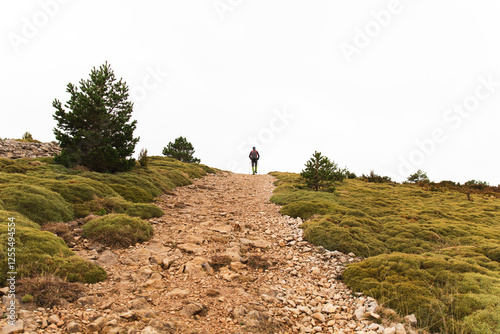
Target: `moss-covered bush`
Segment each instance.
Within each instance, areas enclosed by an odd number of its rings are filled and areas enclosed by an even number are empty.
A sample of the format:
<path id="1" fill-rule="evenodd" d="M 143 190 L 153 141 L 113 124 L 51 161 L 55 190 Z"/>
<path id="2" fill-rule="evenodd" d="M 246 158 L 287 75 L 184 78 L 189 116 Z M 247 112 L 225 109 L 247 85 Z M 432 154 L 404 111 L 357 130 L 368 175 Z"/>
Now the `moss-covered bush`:
<path id="1" fill-rule="evenodd" d="M 88 238 L 108 246 L 115 247 L 125 247 L 149 240 L 153 234 L 153 229 L 149 223 L 138 218 L 134 218 L 124 214 L 111 214 L 106 216 L 91 220 L 83 226 L 83 235 Z"/>
<path id="2" fill-rule="evenodd" d="M 16 218 L 15 242 L 16 254 L 16 265 L 17 277 L 31 277 L 46 274 L 53 274 L 64 278 L 72 282 L 76 282 L 93 283 L 104 280 L 107 276 L 105 271 L 100 267 L 82 259 L 74 254 L 66 245 L 62 239 L 49 232 L 40 230 L 39 227 L 32 227 L 32 223 L 25 221 L 14 213 L 12 216 Z M 8 221 L 2 220 L 0 224 L 0 284 L 4 283 L 6 279 L 7 267 L 8 233 Z"/>
<path id="3" fill-rule="evenodd" d="M 43 224 L 50 221 L 70 221 L 74 216 L 73 209 L 69 203 L 65 201 L 63 197 L 52 191 L 42 187 L 23 184 L 7 184 L 0 185 L 0 195 L 3 201 L 5 209 L 18 212 L 33 221 L 39 224 Z"/>

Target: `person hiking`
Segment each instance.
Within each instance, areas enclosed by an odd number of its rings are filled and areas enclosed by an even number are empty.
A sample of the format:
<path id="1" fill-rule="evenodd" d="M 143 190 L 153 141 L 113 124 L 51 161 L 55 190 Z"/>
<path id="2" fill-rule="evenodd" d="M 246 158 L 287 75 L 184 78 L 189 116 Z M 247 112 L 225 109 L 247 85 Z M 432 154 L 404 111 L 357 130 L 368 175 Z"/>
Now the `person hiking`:
<path id="1" fill-rule="evenodd" d="M 249 157 L 251 160 L 252 169 L 252 173 L 254 176 L 257 172 L 257 163 L 260 157 L 259 153 L 258 152 L 254 146 L 251 152 L 250 151 Z"/>

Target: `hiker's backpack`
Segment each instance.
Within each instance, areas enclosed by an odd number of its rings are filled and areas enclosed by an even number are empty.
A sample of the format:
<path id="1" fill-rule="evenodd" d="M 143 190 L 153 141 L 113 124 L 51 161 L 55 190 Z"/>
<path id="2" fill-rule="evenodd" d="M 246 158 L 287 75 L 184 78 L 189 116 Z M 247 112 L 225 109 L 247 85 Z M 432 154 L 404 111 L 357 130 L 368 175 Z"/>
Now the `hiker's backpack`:
<path id="1" fill-rule="evenodd" d="M 258 152 L 256 150 L 252 150 L 251 155 L 250 153 L 251 159 L 258 159 Z"/>

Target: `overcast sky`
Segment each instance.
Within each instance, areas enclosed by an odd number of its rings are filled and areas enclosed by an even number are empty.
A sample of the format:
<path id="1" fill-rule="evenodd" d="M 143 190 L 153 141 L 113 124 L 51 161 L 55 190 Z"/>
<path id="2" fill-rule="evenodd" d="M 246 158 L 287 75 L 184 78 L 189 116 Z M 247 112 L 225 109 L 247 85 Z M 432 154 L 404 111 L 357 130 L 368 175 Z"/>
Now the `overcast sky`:
<path id="1" fill-rule="evenodd" d="M 359 0 L 355 1 L 237 0 L 171 1 L 24 0 L 0 2 L 1 62 L 0 96 L 2 115 L 0 138 L 19 138 L 28 130 L 40 141 L 54 141 L 53 99 L 67 100 L 66 85 L 87 78 L 91 69 L 108 61 L 117 76 L 127 81 L 134 104 L 133 118 L 138 121 L 136 133 L 141 138 L 136 151 L 146 147 L 151 155 L 161 155 L 162 148 L 180 135 L 192 142 L 202 163 L 218 168 L 249 173 L 248 154 L 255 145 L 261 154 L 261 172 L 278 171 L 300 172 L 315 149 L 359 175 L 372 170 L 400 181 L 418 169 L 424 170 L 433 181 L 450 180 L 464 182 L 471 179 L 486 181 L 493 185 L 500 184 L 500 3 L 495 0 L 469 1 L 459 0 Z"/>

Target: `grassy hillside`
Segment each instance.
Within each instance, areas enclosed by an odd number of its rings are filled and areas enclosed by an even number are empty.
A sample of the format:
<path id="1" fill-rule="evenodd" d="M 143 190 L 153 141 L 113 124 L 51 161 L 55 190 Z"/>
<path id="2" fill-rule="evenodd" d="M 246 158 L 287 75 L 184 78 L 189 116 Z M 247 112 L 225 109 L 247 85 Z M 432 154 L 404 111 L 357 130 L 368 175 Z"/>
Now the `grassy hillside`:
<path id="1" fill-rule="evenodd" d="M 54 274 L 71 281 L 92 283 L 106 279 L 106 273 L 103 269 L 76 256 L 66 245 L 62 239 L 47 231 L 42 230 L 43 225 L 50 222 L 65 222 L 94 213 L 105 216 L 110 215 L 110 219 L 104 219 L 100 227 L 98 219 L 91 221 L 85 230 L 91 237 L 93 229 L 116 229 L 122 221 L 129 225 L 133 223 L 143 226 L 147 237 L 151 236 L 152 232 L 148 222 L 139 220 L 162 216 L 163 212 L 153 204 L 147 204 L 157 196 L 175 187 L 190 184 L 192 178 L 200 177 L 214 171 L 206 166 L 198 164 L 186 164 L 170 158 L 152 157 L 148 167 L 136 167 L 130 172 L 111 174 L 104 174 L 80 170 L 71 170 L 59 165 L 54 164 L 51 158 L 9 160 L 0 158 L 0 285 L 5 283 L 7 270 L 8 230 L 8 217 L 16 217 L 15 246 L 18 277 Z"/>
<path id="2" fill-rule="evenodd" d="M 356 291 L 361 291 L 376 298 L 387 307 L 395 308 L 404 315 L 416 313 L 422 327 L 445 333 L 500 333 L 500 200 L 495 193 L 480 193 L 471 195 L 472 201 L 468 200 L 466 194 L 454 188 L 438 187 L 423 188 L 416 185 L 381 183 L 369 183 L 359 180 L 347 180 L 338 184 L 336 194 L 307 191 L 299 174 L 281 173 L 272 173 L 279 180 L 272 201 L 283 206 L 281 210 L 283 214 L 309 219 L 303 226 L 306 239 L 315 244 L 345 252 L 353 252 L 366 258 L 363 262 L 349 266 L 343 274 L 344 281 Z"/>

